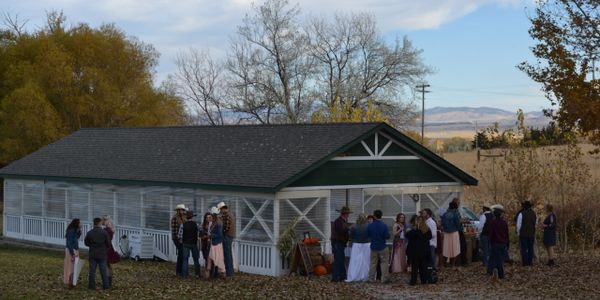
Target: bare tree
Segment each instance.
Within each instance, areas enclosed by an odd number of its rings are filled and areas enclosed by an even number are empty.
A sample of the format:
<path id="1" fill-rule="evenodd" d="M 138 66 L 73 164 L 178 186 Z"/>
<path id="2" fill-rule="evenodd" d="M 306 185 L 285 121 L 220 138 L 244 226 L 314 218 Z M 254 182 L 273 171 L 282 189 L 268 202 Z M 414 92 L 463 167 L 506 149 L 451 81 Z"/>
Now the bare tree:
<path id="1" fill-rule="evenodd" d="M 224 94 L 225 88 L 222 81 L 222 66 L 212 58 L 209 52 L 195 49 L 189 49 L 188 51 L 179 53 L 176 59 L 176 63 L 178 71 L 175 76 L 178 95 L 190 103 L 195 107 L 195 113 L 200 123 L 215 125 L 222 125 L 225 123 L 223 111 L 225 105 L 224 100 Z"/>
<path id="2" fill-rule="evenodd" d="M 322 18 L 313 18 L 308 22 L 307 31 L 311 39 L 311 54 L 318 63 L 318 84 L 322 91 L 320 95 L 326 105 L 331 105 L 337 101 L 342 105 L 347 101 L 351 101 L 353 107 L 364 106 L 370 99 L 391 117 L 400 112 L 411 114 L 412 105 L 401 102 L 400 96 L 406 90 L 432 71 L 423 64 L 420 56 L 421 50 L 415 49 L 406 37 L 401 40 L 397 39 L 393 45 L 388 45 L 379 33 L 375 18 L 372 14 L 365 13 L 349 14 L 337 14 L 332 21 Z M 405 118 L 400 117 L 398 121 L 402 122 Z"/>
<path id="3" fill-rule="evenodd" d="M 232 75 L 230 85 L 237 94 L 237 98 L 243 101 L 241 105 L 237 106 L 238 111 L 247 113 L 256 117 L 258 121 L 265 123 L 276 121 L 294 123 L 304 121 L 311 109 L 311 94 L 310 74 L 313 65 L 312 58 L 306 55 L 308 42 L 307 37 L 302 31 L 298 17 L 301 11 L 297 5 L 290 7 L 287 0 L 268 0 L 263 4 L 255 8 L 255 14 L 246 16 L 242 25 L 238 27 L 238 39 L 233 41 L 228 67 Z M 253 93 L 250 98 L 245 98 L 249 88 Z M 262 97 L 262 101 L 254 102 L 256 96 Z M 261 112 L 260 118 L 256 115 Z"/>

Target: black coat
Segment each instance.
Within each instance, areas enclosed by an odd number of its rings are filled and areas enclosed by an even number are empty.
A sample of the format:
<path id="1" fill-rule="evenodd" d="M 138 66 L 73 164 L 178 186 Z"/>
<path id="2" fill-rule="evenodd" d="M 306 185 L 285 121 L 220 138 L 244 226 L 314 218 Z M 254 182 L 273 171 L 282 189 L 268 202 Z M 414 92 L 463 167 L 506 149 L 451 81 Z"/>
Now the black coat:
<path id="1" fill-rule="evenodd" d="M 89 252 L 88 256 L 91 259 L 107 260 L 107 251 L 110 246 L 110 242 L 108 234 L 106 231 L 99 227 L 95 227 L 87 233 L 84 241 L 85 245 L 89 247 Z"/>
<path id="2" fill-rule="evenodd" d="M 430 254 L 429 242 L 432 237 L 432 233 L 428 230 L 426 233 L 422 233 L 422 231 L 417 229 L 409 230 L 405 235 L 409 241 L 407 247 L 407 256 L 411 259 L 423 259 L 429 256 Z"/>

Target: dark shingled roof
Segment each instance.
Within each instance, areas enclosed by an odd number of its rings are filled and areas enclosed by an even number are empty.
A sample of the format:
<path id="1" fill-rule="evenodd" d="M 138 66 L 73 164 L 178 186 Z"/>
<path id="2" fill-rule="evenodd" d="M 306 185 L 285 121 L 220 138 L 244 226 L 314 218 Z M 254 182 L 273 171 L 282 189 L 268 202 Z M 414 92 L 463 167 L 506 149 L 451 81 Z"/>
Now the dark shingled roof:
<path id="1" fill-rule="evenodd" d="M 390 134 L 416 153 L 446 171 L 465 184 L 476 185 L 477 180 L 385 123 L 340 123 L 334 124 L 256 125 L 127 128 L 82 129 L 19 160 L 0 170 L 0 177 L 18 177 L 54 180 L 68 180 L 126 182 L 134 184 L 189 185 L 210 189 L 234 189 L 261 192 L 274 192 L 290 184 L 326 162 L 338 153 L 346 150 L 363 139 L 381 130 Z"/>
<path id="2" fill-rule="evenodd" d="M 166 182 L 221 187 L 230 186 L 247 187 L 272 191 L 280 184 L 360 137 L 371 132 L 381 124 L 375 123 L 349 124 L 269 125 L 210 126 L 94 129 L 82 129 L 19 160 L 0 170 L 0 175 L 93 179 L 128 180 L 147 182 Z"/>

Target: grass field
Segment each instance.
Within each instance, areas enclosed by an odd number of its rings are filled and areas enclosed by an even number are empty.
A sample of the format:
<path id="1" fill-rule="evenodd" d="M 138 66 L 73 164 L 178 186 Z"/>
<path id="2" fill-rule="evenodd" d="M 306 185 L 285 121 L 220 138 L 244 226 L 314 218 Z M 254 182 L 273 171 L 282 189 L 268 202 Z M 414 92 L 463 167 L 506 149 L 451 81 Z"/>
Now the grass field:
<path id="1" fill-rule="evenodd" d="M 598 297 L 597 288 L 600 284 L 600 275 L 597 270 L 600 260 L 597 256 L 575 257 L 559 257 L 557 267 L 547 267 L 539 263 L 527 268 L 515 264 L 506 267 L 507 281 L 490 281 L 479 263 L 473 263 L 466 267 L 439 270 L 440 282 L 434 285 L 407 286 L 407 274 L 400 274 L 394 277 L 392 284 L 357 283 L 331 283 L 328 277 L 316 277 L 308 278 L 300 276 L 274 278 L 265 276 L 238 274 L 231 280 L 216 279 L 211 281 L 196 279 L 181 280 L 174 276 L 174 264 L 166 262 L 137 262 L 126 260 L 115 265 L 114 288 L 107 291 L 86 289 L 87 277 L 87 264 L 84 268 L 80 284 L 75 288 L 69 289 L 62 285 L 62 268 L 64 256 L 61 251 L 36 249 L 22 246 L 9 245 L 0 241 L 0 299 L 236 299 L 396 299 L 401 298 L 414 299 L 457 298 L 465 299 L 568 298 L 588 299 Z"/>

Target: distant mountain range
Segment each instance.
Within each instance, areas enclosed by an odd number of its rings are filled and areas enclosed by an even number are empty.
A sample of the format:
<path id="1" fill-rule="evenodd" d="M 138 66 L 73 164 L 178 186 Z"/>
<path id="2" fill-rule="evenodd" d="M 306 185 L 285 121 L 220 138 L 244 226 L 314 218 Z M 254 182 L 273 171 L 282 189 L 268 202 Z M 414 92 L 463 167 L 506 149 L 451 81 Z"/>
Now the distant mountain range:
<path id="1" fill-rule="evenodd" d="M 480 125 L 486 126 L 497 122 L 502 125 L 513 125 L 516 121 L 516 111 L 512 112 L 496 108 L 486 107 L 435 107 L 425 110 L 425 119 L 426 125 L 433 125 L 465 123 L 475 125 L 476 121 Z M 525 122 L 527 126 L 544 126 L 551 120 L 544 115 L 542 111 L 525 112 Z"/>
<path id="2" fill-rule="evenodd" d="M 435 137 L 468 136 L 472 136 L 476 129 L 481 129 L 490 126 L 497 122 L 502 130 L 510 128 L 515 128 L 517 119 L 515 112 L 489 107 L 435 107 L 425 110 L 425 120 L 426 136 Z M 525 125 L 529 127 L 541 127 L 545 126 L 549 123 L 550 119 L 544 115 L 542 111 L 533 111 L 529 112 L 525 112 Z M 420 120 L 417 121 L 413 129 L 420 130 Z"/>

